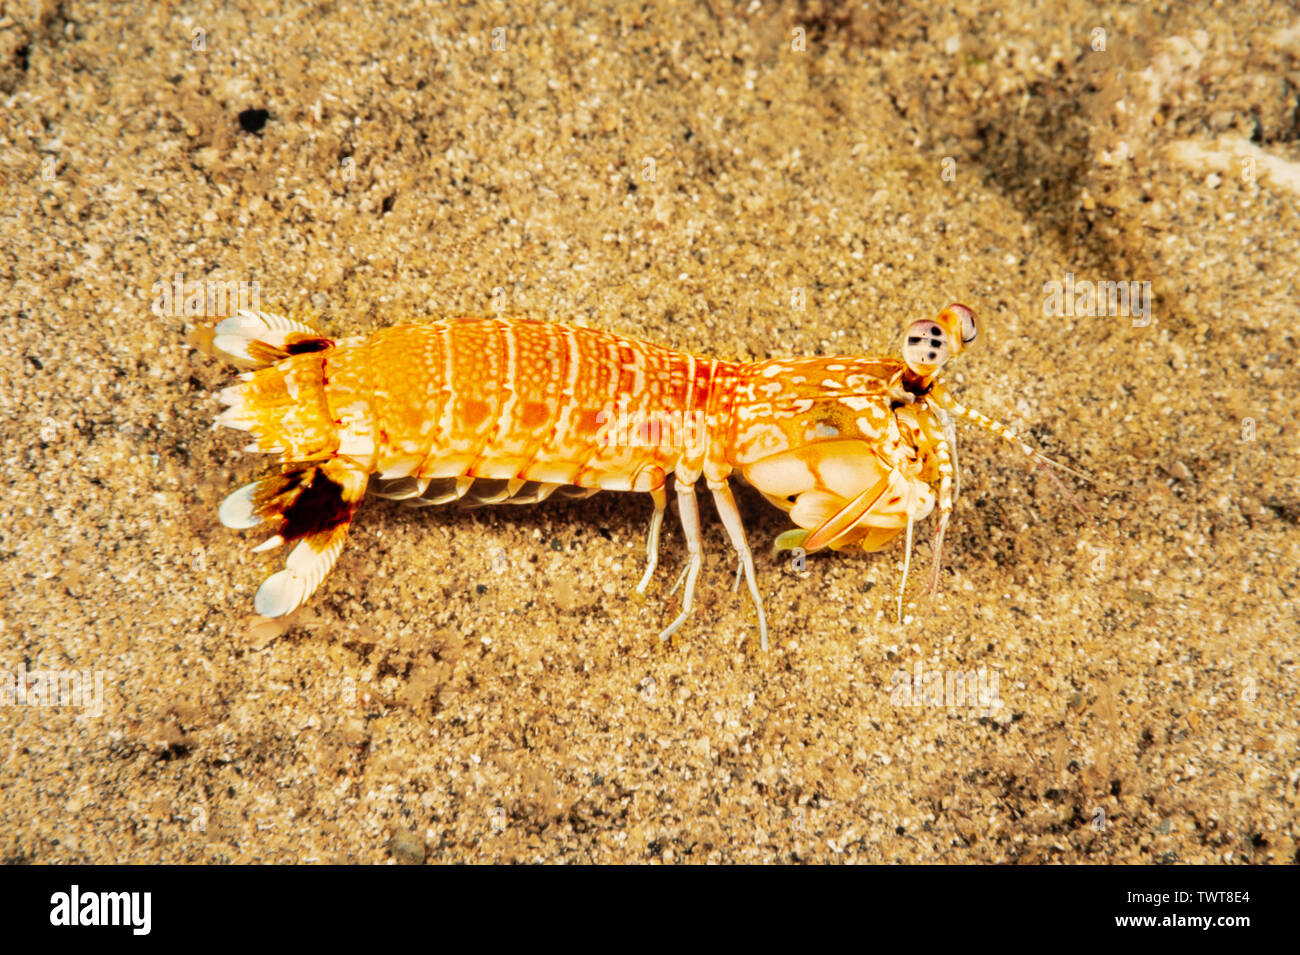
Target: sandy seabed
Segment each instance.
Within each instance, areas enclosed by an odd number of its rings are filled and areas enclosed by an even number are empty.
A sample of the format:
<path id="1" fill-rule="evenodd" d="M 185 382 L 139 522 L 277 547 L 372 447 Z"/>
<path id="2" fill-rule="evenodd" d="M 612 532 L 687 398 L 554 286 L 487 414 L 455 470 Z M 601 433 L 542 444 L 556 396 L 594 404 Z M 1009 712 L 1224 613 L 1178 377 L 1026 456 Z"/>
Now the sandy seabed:
<path id="1" fill-rule="evenodd" d="M 121 3 L 0 2 L 0 480 L 0 672 L 9 685 L 37 671 L 102 690 L 75 705 L 0 704 L 0 855 L 8 862 L 1297 862 L 1300 507 L 1296 314 L 1300 240 L 1300 15 L 1280 4 L 1007 3 L 889 4 L 885 14 L 826 4 L 532 5 Z M 773 649 L 763 654 L 713 507 L 704 505 L 706 561 L 695 618 L 668 647 L 654 638 L 678 606 L 668 592 L 685 552 L 671 516 L 657 582 L 637 600 L 649 499 L 621 493 L 519 509 L 365 507 L 338 566 L 309 605 L 281 625 L 252 618 L 252 595 L 274 563 L 215 520 L 221 497 L 259 472 L 239 435 L 210 427 L 228 371 L 193 347 L 191 332 L 222 305 L 162 300 L 179 281 L 243 283 L 271 311 L 313 315 L 329 334 L 358 335 L 403 320 L 497 312 L 582 323 L 726 359 L 894 351 L 902 321 L 962 300 L 980 313 L 985 335 L 948 378 L 962 401 L 1023 431 L 1037 447 L 1097 477 L 1071 485 L 1086 514 L 1008 447 L 968 429 L 940 593 L 893 620 L 902 546 L 872 556 L 814 555 L 801 573 L 766 548 L 789 522 L 752 491 L 739 494 L 772 625 Z M 1084 289 L 1094 282 L 1135 283 L 1145 315 L 1089 306 Z M 975 702 L 926 692 L 957 675 L 987 691 Z M 928 523 L 913 568 L 928 569 Z"/>

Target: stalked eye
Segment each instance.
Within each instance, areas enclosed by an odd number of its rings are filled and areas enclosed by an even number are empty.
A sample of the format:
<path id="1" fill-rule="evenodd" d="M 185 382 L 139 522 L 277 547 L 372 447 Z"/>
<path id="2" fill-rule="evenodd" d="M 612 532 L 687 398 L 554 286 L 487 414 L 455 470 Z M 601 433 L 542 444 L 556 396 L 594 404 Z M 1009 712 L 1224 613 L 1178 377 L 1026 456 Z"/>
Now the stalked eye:
<path id="1" fill-rule="evenodd" d="M 903 357 L 906 363 L 915 370 L 923 366 L 937 367 L 945 363 L 952 353 L 949 336 L 942 326 L 931 320 L 924 320 L 912 324 L 907 331 L 903 351 Z"/>
<path id="2" fill-rule="evenodd" d="M 950 307 L 960 320 L 960 330 L 963 343 L 968 344 L 974 341 L 978 335 L 976 319 L 972 310 L 963 305 L 957 304 Z"/>

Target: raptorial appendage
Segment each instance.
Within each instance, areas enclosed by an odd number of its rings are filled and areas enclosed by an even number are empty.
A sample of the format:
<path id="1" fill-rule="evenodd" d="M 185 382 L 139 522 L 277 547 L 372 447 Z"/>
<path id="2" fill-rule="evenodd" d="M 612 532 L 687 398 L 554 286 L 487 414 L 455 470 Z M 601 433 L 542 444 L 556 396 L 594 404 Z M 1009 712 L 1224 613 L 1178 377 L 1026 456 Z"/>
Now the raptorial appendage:
<path id="1" fill-rule="evenodd" d="M 964 305 L 953 304 L 935 318 L 908 322 L 900 358 L 836 356 L 827 358 L 777 359 L 746 367 L 738 390 L 730 461 L 772 503 L 788 512 L 798 528 L 777 537 L 776 550 L 800 548 L 809 553 L 826 548 L 877 551 L 905 532 L 904 568 L 896 612 L 901 621 L 915 524 L 938 508 L 930 590 L 937 588 L 942 543 L 959 490 L 954 418 L 967 420 L 1022 448 L 1039 462 L 1056 463 L 1022 444 L 1011 430 L 957 403 L 939 377 L 944 367 L 978 337 L 975 314 Z"/>

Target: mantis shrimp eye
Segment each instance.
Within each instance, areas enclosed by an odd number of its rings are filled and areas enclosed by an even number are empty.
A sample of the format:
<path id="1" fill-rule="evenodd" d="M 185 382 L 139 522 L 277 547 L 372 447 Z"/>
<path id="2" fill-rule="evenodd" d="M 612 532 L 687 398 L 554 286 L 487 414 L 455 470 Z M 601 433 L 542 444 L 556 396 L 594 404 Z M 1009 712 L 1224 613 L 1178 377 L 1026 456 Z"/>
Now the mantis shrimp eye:
<path id="1" fill-rule="evenodd" d="M 964 344 L 969 344 L 976 340 L 978 333 L 975 315 L 969 308 L 963 305 L 957 304 L 950 307 L 951 311 L 957 316 L 960 322 L 961 337 Z"/>
<path id="2" fill-rule="evenodd" d="M 948 361 L 957 355 L 977 337 L 976 319 L 972 310 L 962 304 L 954 303 L 946 308 L 934 319 L 918 320 L 907 326 L 902 354 L 904 360 L 913 373 L 924 376 L 933 375 Z"/>
<path id="3" fill-rule="evenodd" d="M 943 365 L 951 356 L 953 351 L 948 334 L 942 326 L 931 320 L 922 320 L 914 323 L 907 329 L 903 351 L 903 359 L 913 370 L 923 373 L 928 373 L 925 369 L 933 370 Z"/>

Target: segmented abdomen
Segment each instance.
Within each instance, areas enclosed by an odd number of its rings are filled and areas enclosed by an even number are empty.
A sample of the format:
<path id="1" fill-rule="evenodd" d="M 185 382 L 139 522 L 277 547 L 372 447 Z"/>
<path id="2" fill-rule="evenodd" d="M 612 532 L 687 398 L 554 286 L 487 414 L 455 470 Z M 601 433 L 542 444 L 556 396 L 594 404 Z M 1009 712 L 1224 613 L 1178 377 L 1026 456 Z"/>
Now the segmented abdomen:
<path id="1" fill-rule="evenodd" d="M 617 490 L 651 490 L 680 464 L 697 473 L 707 453 L 707 435 L 720 435 L 726 388 L 738 367 L 600 331 L 525 320 L 482 319 L 393 326 L 365 339 L 347 339 L 285 358 L 241 383 L 237 413 L 257 438 L 258 450 L 280 451 L 287 462 L 339 458 L 389 481 L 406 477 L 413 494 L 432 481 L 462 477 Z"/>

